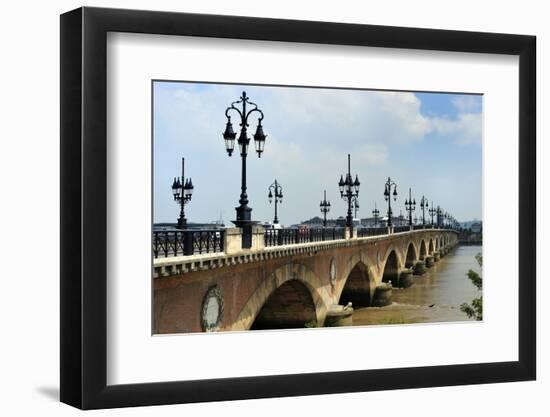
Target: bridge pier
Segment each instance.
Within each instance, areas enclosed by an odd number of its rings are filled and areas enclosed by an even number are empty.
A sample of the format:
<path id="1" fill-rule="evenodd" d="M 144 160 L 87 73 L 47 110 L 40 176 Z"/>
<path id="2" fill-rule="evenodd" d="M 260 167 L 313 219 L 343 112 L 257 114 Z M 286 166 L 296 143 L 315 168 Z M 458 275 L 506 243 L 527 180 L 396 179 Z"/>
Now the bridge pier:
<path id="1" fill-rule="evenodd" d="M 427 255 L 425 259 L 425 264 L 426 268 L 431 268 L 434 264 L 434 257 L 431 255 Z"/>
<path id="2" fill-rule="evenodd" d="M 434 253 L 434 262 L 438 262 L 440 259 L 440 253 L 441 252 L 437 251 L 435 252 Z"/>
<path id="3" fill-rule="evenodd" d="M 334 305 L 329 308 L 327 312 L 324 324 L 325 327 L 333 327 L 348 326 L 352 325 L 353 321 L 353 312 L 354 310 L 350 302 L 347 306 L 339 305 Z"/>
<path id="4" fill-rule="evenodd" d="M 412 278 L 413 273 L 412 269 L 408 268 L 404 269 L 402 269 L 399 274 L 399 278 L 398 283 L 399 287 L 403 288 L 407 288 L 411 286 L 413 283 L 413 276 Z"/>
<path id="5" fill-rule="evenodd" d="M 422 275 L 426 272 L 425 263 L 424 261 L 420 260 L 414 264 L 414 268 L 413 271 L 414 275 Z"/>
<path id="6" fill-rule="evenodd" d="M 392 286 L 386 283 L 382 283 L 376 287 L 374 294 L 372 305 L 375 307 L 383 307 L 392 304 Z"/>

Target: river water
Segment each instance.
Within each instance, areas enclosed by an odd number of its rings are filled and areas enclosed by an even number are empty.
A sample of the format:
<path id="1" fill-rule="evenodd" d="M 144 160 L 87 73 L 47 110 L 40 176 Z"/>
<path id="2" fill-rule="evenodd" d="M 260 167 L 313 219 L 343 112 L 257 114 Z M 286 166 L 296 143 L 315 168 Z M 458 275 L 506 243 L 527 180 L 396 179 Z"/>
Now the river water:
<path id="1" fill-rule="evenodd" d="M 422 276 L 414 276 L 414 283 L 411 287 L 404 289 L 397 288 L 392 290 L 392 304 L 385 307 L 368 307 L 355 310 L 353 314 L 353 325 L 371 325 L 461 321 L 471 320 L 460 310 L 460 305 L 465 302 L 470 303 L 475 298 L 479 297 L 481 293 L 471 282 L 466 275 L 467 271 L 471 269 L 481 274 L 481 269 L 475 259 L 475 255 L 481 252 L 481 246 L 457 246 L 431 268 Z"/>

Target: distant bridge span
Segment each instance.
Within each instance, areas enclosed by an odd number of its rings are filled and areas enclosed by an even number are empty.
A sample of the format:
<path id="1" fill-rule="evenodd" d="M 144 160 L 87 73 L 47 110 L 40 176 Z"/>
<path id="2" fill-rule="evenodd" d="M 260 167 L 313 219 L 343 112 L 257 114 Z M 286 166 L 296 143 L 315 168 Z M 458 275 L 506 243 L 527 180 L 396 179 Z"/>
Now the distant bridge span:
<path id="1" fill-rule="evenodd" d="M 354 307 L 376 305 L 391 287 L 408 286 L 413 282 L 412 273 L 422 274 L 425 267 L 429 268 L 458 243 L 458 233 L 448 229 L 424 229 L 360 238 L 347 235 L 342 239 L 267 247 L 255 243 L 250 250 L 230 250 L 240 245 L 225 244 L 226 252 L 154 259 L 154 333 L 180 333 L 227 330 L 238 331 L 256 329 L 304 327 L 306 323 L 324 324 L 328 313 L 338 305 L 345 305 L 352 301 Z"/>

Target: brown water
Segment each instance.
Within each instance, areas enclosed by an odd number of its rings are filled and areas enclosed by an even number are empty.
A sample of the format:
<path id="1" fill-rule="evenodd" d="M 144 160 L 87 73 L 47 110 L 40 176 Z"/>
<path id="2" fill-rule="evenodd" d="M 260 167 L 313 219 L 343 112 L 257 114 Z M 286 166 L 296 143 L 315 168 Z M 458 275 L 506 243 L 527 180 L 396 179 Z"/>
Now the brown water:
<path id="1" fill-rule="evenodd" d="M 467 271 L 471 269 L 481 274 L 481 269 L 475 259 L 475 255 L 481 252 L 481 246 L 458 246 L 439 261 L 422 276 L 414 276 L 414 283 L 411 287 L 404 289 L 393 289 L 392 305 L 380 308 L 370 307 L 355 310 L 353 314 L 353 325 L 398 324 L 459 321 L 471 320 L 460 310 L 460 305 L 465 302 L 471 303 L 472 299 L 479 297 L 481 294 L 466 276 Z"/>

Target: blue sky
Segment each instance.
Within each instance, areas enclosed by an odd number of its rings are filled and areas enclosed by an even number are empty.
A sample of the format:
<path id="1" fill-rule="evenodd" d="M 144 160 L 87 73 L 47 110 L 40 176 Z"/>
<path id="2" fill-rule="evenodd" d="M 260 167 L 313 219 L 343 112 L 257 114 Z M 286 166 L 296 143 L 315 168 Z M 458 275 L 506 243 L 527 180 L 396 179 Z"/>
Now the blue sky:
<path id="1" fill-rule="evenodd" d="M 175 222 L 178 215 L 178 205 L 173 201 L 170 187 L 174 176 L 180 175 L 181 157 L 185 157 L 186 177 L 191 177 L 195 188 L 192 201 L 185 207 L 188 221 L 205 222 L 217 220 L 221 215 L 227 226 L 234 218 L 240 192 L 241 166 L 238 150 L 228 158 L 222 136 L 226 121 L 224 111 L 244 91 L 264 112 L 264 131 L 268 135 L 264 153 L 260 159 L 251 151 L 248 157 L 248 193 L 254 220 L 271 221 L 274 209 L 267 200 L 268 186 L 276 179 L 283 185 L 284 201 L 279 207 L 279 220 L 284 225 L 290 225 L 320 214 L 319 203 L 325 189 L 332 205 L 330 218 L 346 214 L 346 204 L 339 196 L 337 181 L 347 168 L 347 154 L 351 153 L 352 175 L 358 174 L 361 182 L 359 217 L 370 217 L 375 200 L 379 209 L 383 209 L 383 184 L 389 175 L 398 185 L 399 196 L 393 210 L 397 215 L 402 208 L 410 186 L 418 204 L 422 195 L 454 214 L 459 221 L 481 218 L 482 134 L 482 96 L 478 95 L 256 86 L 154 81 L 154 222 Z M 253 117 L 250 122 L 249 137 L 255 132 L 257 122 Z M 234 130 L 240 127 L 233 116 Z"/>

